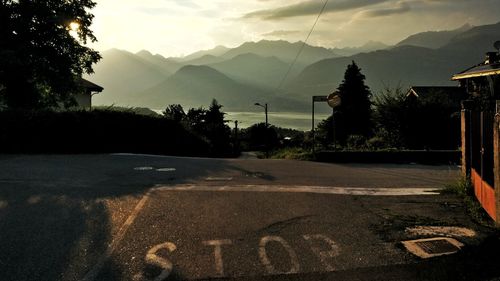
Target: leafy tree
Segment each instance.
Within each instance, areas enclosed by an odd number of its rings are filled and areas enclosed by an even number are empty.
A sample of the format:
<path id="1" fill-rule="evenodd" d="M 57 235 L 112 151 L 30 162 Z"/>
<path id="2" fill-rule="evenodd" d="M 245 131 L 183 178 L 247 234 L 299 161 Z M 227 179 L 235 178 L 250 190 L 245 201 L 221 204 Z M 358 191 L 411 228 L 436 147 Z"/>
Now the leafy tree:
<path id="1" fill-rule="evenodd" d="M 214 99 L 210 105 L 208 110 L 203 108 L 191 109 L 188 112 L 185 117 L 187 125 L 195 132 L 206 139 L 210 143 L 212 154 L 217 155 L 226 155 L 231 152 L 231 129 L 226 125 L 227 121 L 224 120 L 225 113 L 221 111 L 223 106 L 221 105 Z"/>
<path id="2" fill-rule="evenodd" d="M 182 121 L 186 118 L 186 114 L 184 111 L 183 107 L 179 104 L 171 104 L 163 111 L 163 115 L 168 119 L 173 120 L 177 122 L 181 122 Z"/>
<path id="3" fill-rule="evenodd" d="M 88 41 L 95 43 L 96 39 L 89 27 L 94 17 L 89 11 L 97 4 L 91 0 L 0 0 L 0 97 L 8 107 L 33 109 L 52 106 L 59 104 L 70 105 L 73 100 L 72 94 L 79 90 L 79 78 L 84 73 L 93 73 L 92 64 L 100 60 L 100 55 L 92 49 L 84 46 Z"/>
<path id="4" fill-rule="evenodd" d="M 377 124 L 377 135 L 384 139 L 388 146 L 399 148 L 416 149 L 457 149 L 460 144 L 460 110 L 452 99 L 446 94 L 439 92 L 430 93 L 426 96 L 417 97 L 411 96 L 407 97 L 404 91 L 400 87 L 393 90 L 387 89 L 383 93 L 379 94 L 375 100 L 375 120 Z"/>
<path id="5" fill-rule="evenodd" d="M 218 103 L 217 100 L 213 99 L 206 113 L 205 118 L 205 133 L 210 142 L 212 147 L 212 151 L 217 154 L 225 154 L 230 153 L 231 143 L 231 132 L 230 128 L 226 124 L 227 121 L 224 120 L 225 113 L 221 110 L 223 106 Z"/>
<path id="6" fill-rule="evenodd" d="M 367 138 L 371 133 L 372 127 L 371 119 L 372 115 L 371 100 L 372 94 L 368 86 L 365 85 L 365 77 L 361 72 L 361 70 L 353 60 L 352 64 L 348 65 L 344 75 L 344 79 L 337 89 L 341 102 L 334 110 L 334 116 L 336 137 L 341 144 L 345 144 L 349 135 L 359 135 Z"/>
<path id="7" fill-rule="evenodd" d="M 279 139 L 276 127 L 272 126 L 268 126 L 264 123 L 260 123 L 250 126 L 252 127 L 247 128 L 242 131 L 242 135 L 245 143 L 245 148 L 248 150 L 258 150 L 275 149 L 279 144 Z"/>
<path id="8" fill-rule="evenodd" d="M 407 98 L 405 93 L 400 86 L 394 89 L 388 88 L 376 96 L 374 103 L 376 109 L 375 111 L 374 118 L 377 125 L 377 135 L 383 139 L 387 146 L 397 148 L 402 148 L 406 146 L 409 129 L 413 124 L 410 118 L 415 112 L 415 103 L 410 102 Z"/>

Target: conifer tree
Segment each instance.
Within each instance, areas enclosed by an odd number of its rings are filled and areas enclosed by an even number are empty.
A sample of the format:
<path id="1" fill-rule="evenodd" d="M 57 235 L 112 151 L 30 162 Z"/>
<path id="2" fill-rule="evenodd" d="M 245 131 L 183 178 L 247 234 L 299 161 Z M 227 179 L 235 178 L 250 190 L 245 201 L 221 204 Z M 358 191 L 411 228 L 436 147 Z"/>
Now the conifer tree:
<path id="1" fill-rule="evenodd" d="M 372 108 L 372 104 L 371 100 L 372 94 L 369 88 L 365 83 L 366 78 L 361 72 L 361 70 L 353 60 L 352 64 L 348 65 L 344 75 L 344 79 L 337 89 L 341 102 L 338 106 L 334 108 L 334 117 L 336 137 L 341 144 L 345 144 L 347 138 L 352 135 L 357 135 L 367 137 L 372 133 Z"/>

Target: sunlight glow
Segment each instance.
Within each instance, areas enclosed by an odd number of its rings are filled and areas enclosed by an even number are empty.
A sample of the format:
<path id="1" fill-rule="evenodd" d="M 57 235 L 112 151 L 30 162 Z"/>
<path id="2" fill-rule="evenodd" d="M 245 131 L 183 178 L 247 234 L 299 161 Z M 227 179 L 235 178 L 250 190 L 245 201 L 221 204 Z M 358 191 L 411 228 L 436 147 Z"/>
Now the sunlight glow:
<path id="1" fill-rule="evenodd" d="M 79 30 L 80 26 L 81 25 L 77 22 L 71 22 L 69 26 L 71 31 L 74 31 L 75 32 Z"/>

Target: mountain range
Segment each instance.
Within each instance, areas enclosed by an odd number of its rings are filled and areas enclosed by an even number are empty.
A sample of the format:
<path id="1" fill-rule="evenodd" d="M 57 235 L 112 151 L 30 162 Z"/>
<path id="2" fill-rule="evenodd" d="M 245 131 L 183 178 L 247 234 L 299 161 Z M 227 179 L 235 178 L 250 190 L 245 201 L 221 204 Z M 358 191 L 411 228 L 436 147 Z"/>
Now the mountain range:
<path id="1" fill-rule="evenodd" d="M 431 31 L 412 35 L 393 46 L 371 41 L 360 47 L 330 49 L 308 45 L 301 42 L 273 41 L 246 42 L 235 48 L 228 48 L 220 46 L 210 50 L 203 50 L 181 58 L 166 58 L 160 55 L 154 55 L 145 50 L 134 54 L 123 50 L 113 49 L 102 52 L 103 60 L 94 66 L 95 74 L 86 78 L 104 87 L 104 92 L 94 97 L 94 103 L 103 105 L 140 106 L 156 109 L 164 109 L 170 104 L 182 104 L 185 108 L 207 106 L 214 97 L 224 106 L 226 111 L 246 111 L 259 110 L 252 105 L 256 102 L 267 102 L 273 105 L 273 110 L 306 112 L 310 110 L 311 95 L 326 95 L 334 91 L 342 80 L 346 66 L 353 61 L 359 65 L 367 78 L 366 82 L 375 94 L 386 87 L 418 85 L 456 85 L 449 80 L 452 75 L 482 61 L 485 52 L 492 50 L 493 42 L 500 40 L 500 23 L 474 27 L 467 25 L 451 31 Z M 304 46 L 301 55 L 296 59 L 298 51 Z M 289 67 L 295 61 L 294 67 Z"/>

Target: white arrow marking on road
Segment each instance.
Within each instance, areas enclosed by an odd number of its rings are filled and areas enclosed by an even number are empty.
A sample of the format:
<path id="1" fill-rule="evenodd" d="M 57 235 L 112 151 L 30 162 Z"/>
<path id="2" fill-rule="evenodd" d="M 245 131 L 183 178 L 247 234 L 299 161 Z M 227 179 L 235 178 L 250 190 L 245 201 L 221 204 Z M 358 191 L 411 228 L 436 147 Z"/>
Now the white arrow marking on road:
<path id="1" fill-rule="evenodd" d="M 439 195 L 439 191 L 435 188 L 424 188 L 420 187 L 410 188 L 375 188 L 353 187 L 338 187 L 316 186 L 293 186 L 271 185 L 246 185 L 224 186 L 185 185 L 179 185 L 177 186 L 158 186 L 152 190 L 159 191 L 203 191 L 226 192 L 272 192 L 295 193 L 313 193 L 322 194 L 345 195 L 374 196 L 404 196 L 427 195 Z"/>

